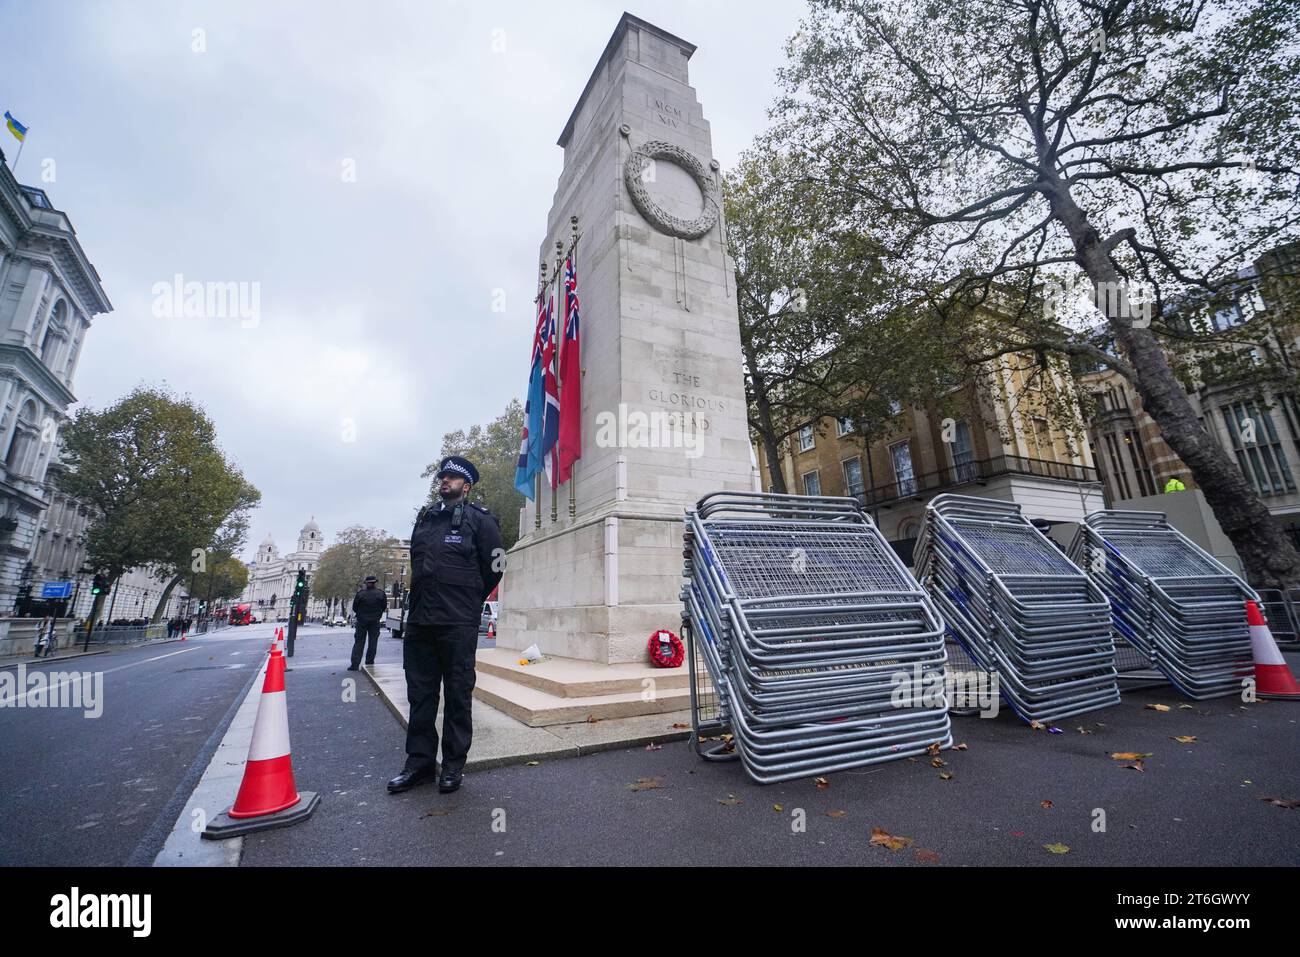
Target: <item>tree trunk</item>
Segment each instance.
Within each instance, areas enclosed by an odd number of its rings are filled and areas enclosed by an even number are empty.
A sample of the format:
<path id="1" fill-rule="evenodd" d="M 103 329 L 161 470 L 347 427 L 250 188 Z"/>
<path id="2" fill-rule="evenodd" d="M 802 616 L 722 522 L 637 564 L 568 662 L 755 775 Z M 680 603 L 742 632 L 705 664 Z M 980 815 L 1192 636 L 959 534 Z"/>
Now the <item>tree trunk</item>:
<path id="1" fill-rule="evenodd" d="M 1285 588 L 1300 582 L 1300 554 L 1247 478 L 1214 437 L 1207 432 L 1173 372 L 1157 338 L 1149 328 L 1135 327 L 1128 316 L 1108 316 L 1111 327 L 1137 377 L 1133 383 L 1143 402 L 1143 407 L 1160 428 L 1164 440 L 1187 466 L 1242 561 L 1250 583 L 1257 588 Z M 1103 284 L 1118 284 L 1122 280 L 1099 234 L 1070 195 L 1067 186 L 1058 179 L 1049 197 L 1055 216 L 1068 230 L 1079 262 L 1096 288 Z M 1097 295 L 1095 301 L 1112 310 L 1118 297 Z"/>
<path id="2" fill-rule="evenodd" d="M 183 576 L 183 573 L 177 573 L 167 584 L 159 600 L 151 619 L 152 622 L 156 623 L 161 620 L 163 615 L 168 601 L 172 592 Z"/>

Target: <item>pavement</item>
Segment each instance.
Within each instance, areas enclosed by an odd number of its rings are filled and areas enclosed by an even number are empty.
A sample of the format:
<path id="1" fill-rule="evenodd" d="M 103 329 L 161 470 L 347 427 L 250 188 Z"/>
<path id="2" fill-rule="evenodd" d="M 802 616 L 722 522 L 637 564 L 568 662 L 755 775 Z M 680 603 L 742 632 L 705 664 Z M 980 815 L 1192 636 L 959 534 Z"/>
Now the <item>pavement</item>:
<path id="1" fill-rule="evenodd" d="M 430 784 L 393 797 L 384 784 L 403 762 L 401 728 L 374 689 L 359 689 L 353 702 L 340 695 L 341 663 L 333 670 L 323 663 L 289 675 L 290 723 L 299 788 L 320 791 L 323 804 L 306 824 L 245 837 L 241 865 L 773 865 L 968 866 L 1300 865 L 1300 811 L 1268 803 L 1266 799 L 1300 800 L 1300 705 L 1288 702 L 1188 701 L 1166 686 L 1131 691 L 1118 707 L 1063 723 L 1060 734 L 1031 729 L 1004 709 L 996 719 L 954 718 L 954 738 L 967 748 L 943 752 L 941 768 L 917 758 L 829 776 L 822 787 L 812 779 L 762 787 L 751 782 L 737 763 L 705 763 L 682 741 L 466 772 L 462 790 L 443 796 Z M 875 827 L 900 839 L 898 851 L 870 843 Z M 1110 755 L 1124 752 L 1149 753 L 1138 771 Z M 382 638 L 379 662 L 401 656 L 398 642 Z"/>
<path id="2" fill-rule="evenodd" d="M 464 769 L 471 771 L 545 758 L 576 757 L 616 747 L 689 738 L 690 711 L 683 711 L 538 727 L 532 727 L 474 697 L 472 703 L 473 745 Z M 404 729 L 408 725 L 409 711 L 404 670 L 399 662 L 379 661 L 372 666 L 363 666 L 383 700 Z M 442 715 L 440 710 L 437 726 L 441 735 Z"/>
<path id="3" fill-rule="evenodd" d="M 95 866 L 149 863 L 177 814 L 172 805 L 190 795 L 206 748 L 215 747 L 213 735 L 250 679 L 258 655 L 270 643 L 263 636 L 254 640 L 239 629 L 224 629 L 186 642 L 128 647 L 76 660 L 4 661 L 0 667 L 7 671 L 83 673 L 102 680 L 102 713 L 91 718 L 83 708 L 11 707 L 0 709 L 0 763 L 6 785 L 0 791 L 0 865 Z"/>
<path id="4" fill-rule="evenodd" d="M 7 787 L 0 789 L 0 865 L 216 864 L 249 866 L 416 865 L 713 865 L 827 864 L 925 867 L 939 865 L 1063 866 L 1300 865 L 1300 776 L 1300 703 L 1186 700 L 1166 685 L 1127 691 L 1122 705 L 1063 723 L 1059 733 L 1031 729 L 1004 709 L 996 719 L 954 718 L 954 738 L 967 747 L 942 753 L 938 767 L 925 757 L 772 786 L 752 784 L 738 763 L 707 763 L 669 726 L 652 745 L 619 745 L 574 757 L 564 748 L 513 764 L 490 766 L 491 719 L 480 716 L 471 756 L 480 758 L 459 792 L 443 796 L 430 784 L 394 797 L 384 787 L 405 759 L 402 725 L 367 675 L 346 671 L 351 630 L 310 628 L 301 632 L 285 680 L 297 788 L 320 792 L 323 802 L 309 821 L 229 842 L 199 842 L 195 824 L 233 801 L 252 729 L 271 625 L 220 631 L 166 647 L 124 649 L 76 662 L 28 665 L 42 671 L 86 669 L 102 675 L 104 708 L 96 719 L 67 708 L 7 708 L 0 712 L 0 763 Z M 380 640 L 378 665 L 399 665 L 402 645 L 385 635 Z M 1147 754 L 1140 765 L 1111 757 L 1123 751 Z M 1290 666 L 1300 674 L 1300 654 L 1290 652 Z"/>

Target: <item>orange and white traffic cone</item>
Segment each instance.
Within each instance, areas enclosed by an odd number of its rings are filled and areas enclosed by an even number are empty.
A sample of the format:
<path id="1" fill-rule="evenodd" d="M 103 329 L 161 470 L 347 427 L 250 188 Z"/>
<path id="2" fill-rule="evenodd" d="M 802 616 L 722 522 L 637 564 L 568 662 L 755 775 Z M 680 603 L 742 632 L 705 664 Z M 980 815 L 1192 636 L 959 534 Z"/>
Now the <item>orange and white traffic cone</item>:
<path id="1" fill-rule="evenodd" d="M 487 631 L 486 638 L 495 640 L 496 632 L 495 620 L 490 620 Z"/>
<path id="2" fill-rule="evenodd" d="M 1247 613 L 1255 670 L 1256 694 L 1261 697 L 1280 699 L 1300 700 L 1300 687 L 1280 651 L 1257 604 L 1253 601 L 1246 601 Z"/>
<path id="3" fill-rule="evenodd" d="M 218 816 L 206 826 L 202 836 L 209 839 L 220 839 L 264 829 L 288 825 L 308 818 L 321 800 L 316 792 L 297 792 L 291 760 L 285 685 L 285 658 L 277 648 L 270 652 L 242 782 L 233 806 Z"/>

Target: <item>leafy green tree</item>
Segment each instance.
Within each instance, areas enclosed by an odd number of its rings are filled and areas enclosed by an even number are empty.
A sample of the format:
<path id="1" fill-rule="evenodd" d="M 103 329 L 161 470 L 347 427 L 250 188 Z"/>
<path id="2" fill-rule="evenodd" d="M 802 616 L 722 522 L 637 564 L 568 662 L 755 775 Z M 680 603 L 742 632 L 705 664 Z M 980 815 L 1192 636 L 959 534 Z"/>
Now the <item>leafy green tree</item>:
<path id="1" fill-rule="evenodd" d="M 439 460 L 428 465 L 421 475 L 432 478 L 428 502 L 437 501 L 439 483 L 435 476 L 442 459 L 450 455 L 460 455 L 472 461 L 480 473 L 480 482 L 472 488 L 471 498 L 490 510 L 499 522 L 504 546 L 508 550 L 519 538 L 519 511 L 525 500 L 513 485 L 523 423 L 523 405 L 518 399 L 513 399 L 503 413 L 485 426 L 477 424 L 468 430 L 460 429 L 444 434 Z"/>
<path id="2" fill-rule="evenodd" d="M 369 575 L 376 575 L 379 587 L 386 590 L 399 575 L 401 563 L 394 557 L 399 542 L 383 530 L 354 525 L 341 530 L 336 537 L 336 541 L 323 551 L 311 581 L 312 596 L 347 610 L 356 591 L 364 586 L 364 579 Z"/>
<path id="3" fill-rule="evenodd" d="M 1296 235 L 1300 105 L 1294 86 L 1300 71 L 1300 6 L 1292 0 L 1024 0 L 991 4 L 981 0 L 928 0 L 912 5 L 873 0 L 815 0 L 791 44 L 773 133 L 804 178 L 821 185 L 835 222 L 871 235 L 888 256 L 885 268 L 898 289 L 921 300 L 995 304 L 1001 321 L 976 328 L 954 327 L 951 338 L 969 343 L 972 363 L 1003 352 L 1057 351 L 1105 364 L 1131 381 L 1169 446 L 1186 463 L 1256 585 L 1275 586 L 1300 582 L 1300 556 L 1251 483 L 1200 421 L 1167 356 L 1169 340 L 1186 334 L 1176 319 L 1189 303 L 1211 301 L 1238 280 L 1237 272 Z M 1060 289 L 1084 289 L 1101 335 L 1069 334 L 1053 307 Z"/>
<path id="4" fill-rule="evenodd" d="M 215 426 L 201 407 L 190 398 L 177 398 L 164 389 L 140 386 L 108 409 L 80 408 L 61 434 L 66 470 L 58 479 L 61 490 L 90 506 L 97 518 L 87 531 L 88 563 L 107 576 L 109 586 L 96 600 L 91 619 L 96 621 L 103 601 L 115 581 L 128 569 L 151 565 L 167 583 L 153 618 L 158 620 L 176 583 L 203 566 L 210 548 L 217 554 L 232 554 L 242 542 L 247 523 L 247 511 L 260 500 L 260 494 L 218 448 Z"/>
<path id="5" fill-rule="evenodd" d="M 961 376 L 935 308 L 898 295 L 882 265 L 882 251 L 868 233 L 837 222 L 823 185 L 804 176 L 780 143 L 760 141 L 724 179 L 728 250 L 735 259 L 738 308 L 750 427 L 766 460 L 775 491 L 788 492 L 781 466 L 781 447 L 806 424 L 821 429 L 826 419 L 851 419 L 865 442 L 886 434 L 894 427 L 896 405 L 933 405 Z"/>
<path id="6" fill-rule="evenodd" d="M 236 557 L 229 555 L 209 557 L 206 563 L 206 571 L 195 574 L 193 595 L 196 600 L 218 602 L 238 597 L 248 585 L 248 567 Z"/>

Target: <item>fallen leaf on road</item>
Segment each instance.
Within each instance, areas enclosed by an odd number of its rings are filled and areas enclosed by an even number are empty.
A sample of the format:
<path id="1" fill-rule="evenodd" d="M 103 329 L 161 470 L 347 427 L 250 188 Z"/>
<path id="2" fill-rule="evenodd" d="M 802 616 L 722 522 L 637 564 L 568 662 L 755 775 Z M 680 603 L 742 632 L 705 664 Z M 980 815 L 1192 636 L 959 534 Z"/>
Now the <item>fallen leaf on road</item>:
<path id="1" fill-rule="evenodd" d="M 1070 848 L 1066 845 L 1058 843 L 1053 844 L 1048 844 L 1042 845 L 1045 849 L 1054 854 L 1065 854 L 1069 853 Z"/>
<path id="2" fill-rule="evenodd" d="M 743 803 L 743 800 L 735 797 L 734 794 L 729 794 L 726 799 L 718 799 L 718 803 L 727 806 L 737 806 Z"/>
<path id="3" fill-rule="evenodd" d="M 1094 733 L 1081 726 L 1077 729 L 1080 734 L 1086 735 Z"/>
<path id="4" fill-rule="evenodd" d="M 824 777 L 816 777 L 813 782 L 818 789 L 826 789 L 830 786 L 828 780 Z"/>
<path id="5" fill-rule="evenodd" d="M 540 764 L 540 762 L 538 761 L 528 761 L 530 762 L 526 762 L 526 766 L 536 766 Z"/>
<path id="6" fill-rule="evenodd" d="M 941 771 L 939 777 L 943 780 L 951 780 L 953 777 L 953 773 L 946 771 Z"/>
<path id="7" fill-rule="evenodd" d="M 873 827 L 869 844 L 885 847 L 889 850 L 894 852 L 914 845 L 914 840 L 910 838 L 890 835 L 880 827 Z"/>
<path id="8" fill-rule="evenodd" d="M 673 723 L 671 726 L 672 729 L 688 729 L 692 726 L 688 724 L 677 723 Z"/>
<path id="9" fill-rule="evenodd" d="M 1154 710 L 1160 712 L 1167 712 L 1171 710 L 1170 706 L 1162 704 L 1155 704 L 1149 703 L 1144 706 L 1145 709 Z"/>
<path id="10" fill-rule="evenodd" d="M 1295 809 L 1300 807 L 1300 800 L 1274 798 L 1273 797 L 1260 799 L 1269 804 L 1287 809 Z"/>
<path id="11" fill-rule="evenodd" d="M 826 816 L 833 818 L 839 818 L 845 816 L 846 812 L 842 810 L 833 810 L 826 812 Z"/>
<path id="12" fill-rule="evenodd" d="M 946 766 L 946 762 L 942 758 L 934 757 L 931 762 L 930 762 L 932 766 L 937 768 Z"/>
<path id="13" fill-rule="evenodd" d="M 783 806 L 779 804 L 774 804 L 773 809 L 778 812 L 783 811 Z"/>
<path id="14" fill-rule="evenodd" d="M 952 746 L 952 750 L 957 751 L 963 751 L 968 750 L 968 745 L 963 742 Z"/>
<path id="15" fill-rule="evenodd" d="M 596 723 L 602 720 L 592 715 L 588 715 L 586 719 L 586 723 Z"/>
<path id="16" fill-rule="evenodd" d="M 941 745 L 938 741 L 927 746 L 926 753 L 931 756 L 936 756 L 940 753 Z"/>
<path id="17" fill-rule="evenodd" d="M 1197 737 L 1193 735 L 1183 735 L 1181 736 L 1173 736 L 1172 739 L 1181 743 L 1187 744 L 1190 743 L 1197 743 Z"/>
<path id="18" fill-rule="evenodd" d="M 1132 769 L 1141 772 L 1145 771 L 1144 770 L 1142 759 L 1135 762 L 1121 766 L 1126 769 Z"/>
<path id="19" fill-rule="evenodd" d="M 917 861 L 924 863 L 938 864 L 940 860 L 938 853 L 925 849 L 918 849 L 915 852 Z"/>
<path id="20" fill-rule="evenodd" d="M 1139 760 L 1153 756 L 1153 753 L 1120 752 L 1111 753 L 1112 760 L 1131 761 Z"/>
<path id="21" fill-rule="evenodd" d="M 645 748 L 646 751 L 653 751 L 662 750 L 662 746 L 651 742 Z"/>
<path id="22" fill-rule="evenodd" d="M 1040 802 L 1040 806 L 1045 809 L 1049 809 L 1053 807 L 1053 802 L 1050 800 L 1044 800 Z"/>
<path id="23" fill-rule="evenodd" d="M 640 778 L 628 786 L 629 790 L 638 791 L 664 788 L 663 777 L 652 777 L 650 778 Z"/>
<path id="24" fill-rule="evenodd" d="M 1030 727 L 1035 730 L 1043 729 L 1043 724 L 1036 720 L 1031 720 Z"/>
<path id="25" fill-rule="evenodd" d="M 1180 710 L 1186 709 L 1187 710 L 1193 710 L 1194 706 L 1185 703 L 1178 706 Z"/>

